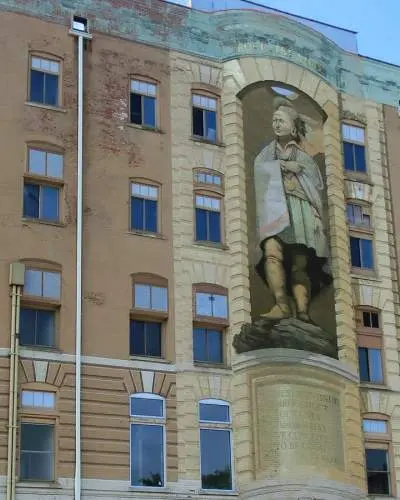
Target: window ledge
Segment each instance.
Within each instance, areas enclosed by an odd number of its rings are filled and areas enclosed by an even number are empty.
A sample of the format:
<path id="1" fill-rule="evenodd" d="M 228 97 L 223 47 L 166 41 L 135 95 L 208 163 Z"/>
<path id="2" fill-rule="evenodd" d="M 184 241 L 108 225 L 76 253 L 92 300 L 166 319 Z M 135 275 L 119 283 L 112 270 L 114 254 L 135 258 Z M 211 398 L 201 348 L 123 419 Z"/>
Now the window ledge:
<path id="1" fill-rule="evenodd" d="M 363 234 L 370 235 L 372 236 L 374 233 L 374 228 L 372 227 L 367 227 L 359 226 L 349 223 L 349 230 L 353 233 L 359 233 Z"/>
<path id="2" fill-rule="evenodd" d="M 25 224 L 32 223 L 50 226 L 53 226 L 62 228 L 66 227 L 66 223 L 48 221 L 41 219 L 23 217 L 22 216 L 21 221 Z"/>
<path id="3" fill-rule="evenodd" d="M 60 354 L 63 354 L 63 351 L 56 347 L 48 347 L 44 346 L 28 345 L 21 344 L 19 345 L 20 355 L 23 356 L 25 351 L 44 352 L 48 352 Z"/>
<path id="4" fill-rule="evenodd" d="M 37 103 L 29 101 L 27 101 L 26 100 L 25 105 L 32 107 L 39 108 L 43 109 L 50 110 L 63 113 L 67 113 L 67 109 L 63 108 L 63 107 L 47 105 L 45 104 Z"/>
<path id="5" fill-rule="evenodd" d="M 169 493 L 171 489 L 165 486 L 160 487 L 154 486 L 156 487 L 146 486 L 134 486 L 130 485 L 129 488 L 131 491 L 144 492 L 149 492 L 153 493 L 157 492 L 164 493 Z"/>
<path id="6" fill-rule="evenodd" d="M 374 185 L 368 173 L 355 172 L 349 171 L 344 170 L 344 177 L 346 181 L 350 181 L 363 183 L 372 186 Z"/>
<path id="7" fill-rule="evenodd" d="M 167 237 L 160 233 L 155 233 L 140 231 L 131 230 L 126 232 L 128 233 L 126 234 L 137 236 L 149 237 L 150 238 L 162 240 L 167 240 Z"/>
<path id="8" fill-rule="evenodd" d="M 206 363 L 196 362 L 196 360 L 193 364 L 195 371 L 200 372 L 222 373 L 221 374 L 231 373 L 232 371 L 231 367 L 222 364 L 222 365 Z"/>
<path id="9" fill-rule="evenodd" d="M 129 359 L 133 361 L 140 361 L 151 362 L 167 364 L 171 364 L 171 361 L 167 360 L 164 358 L 162 358 L 154 356 L 149 356 L 131 355 L 130 354 Z M 141 488 L 143 487 L 136 486 L 133 488 Z M 158 490 L 158 487 L 154 487 L 157 488 Z"/>
<path id="10" fill-rule="evenodd" d="M 360 389 L 382 390 L 385 391 L 391 391 L 391 390 L 387 385 L 383 384 L 376 384 L 368 382 L 364 382 L 360 381 Z"/>
<path id="11" fill-rule="evenodd" d="M 17 487 L 20 488 L 34 488 L 43 489 L 41 488 L 52 489 L 56 488 L 58 489 L 62 489 L 63 487 L 57 480 L 49 481 L 38 481 L 18 479 L 17 482 Z"/>
<path id="12" fill-rule="evenodd" d="M 230 490 L 206 489 L 199 489 L 199 493 L 208 495 L 229 496 L 238 496 L 238 492 L 234 490 Z"/>
<path id="13" fill-rule="evenodd" d="M 352 267 L 350 274 L 351 278 L 380 282 L 381 280 L 377 275 L 375 272 L 361 269 L 353 268 Z"/>
<path id="14" fill-rule="evenodd" d="M 207 248 L 208 248 L 221 251 L 225 251 L 229 250 L 229 247 L 226 245 L 222 243 L 214 243 L 206 241 L 195 241 L 192 243 L 196 246 Z"/>
<path id="15" fill-rule="evenodd" d="M 212 141 L 208 139 L 200 137 L 194 136 L 190 136 L 190 140 L 194 142 L 211 145 L 213 146 L 226 148 L 225 147 L 227 146 L 224 143 L 216 141 Z"/>
<path id="16" fill-rule="evenodd" d="M 164 134 L 166 133 L 162 130 L 156 127 L 152 127 L 144 125 L 135 124 L 133 123 L 127 122 L 126 125 L 127 126 L 131 128 L 152 132 L 158 134 Z"/>

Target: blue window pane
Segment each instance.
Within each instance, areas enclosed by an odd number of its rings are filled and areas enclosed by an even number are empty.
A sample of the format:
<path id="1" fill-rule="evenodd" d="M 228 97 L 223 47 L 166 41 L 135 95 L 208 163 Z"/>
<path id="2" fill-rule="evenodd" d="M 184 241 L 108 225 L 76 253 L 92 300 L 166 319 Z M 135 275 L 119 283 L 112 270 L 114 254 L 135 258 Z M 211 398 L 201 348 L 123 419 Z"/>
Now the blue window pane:
<path id="1" fill-rule="evenodd" d="M 48 105 L 54 106 L 58 106 L 58 75 L 48 74 L 44 74 L 44 103 Z"/>
<path id="2" fill-rule="evenodd" d="M 388 471 L 387 451 L 383 449 L 366 449 L 366 460 L 367 470 L 380 471 Z"/>
<path id="3" fill-rule="evenodd" d="M 207 362 L 206 334 L 206 328 L 193 328 L 193 355 L 194 361 L 203 362 Z"/>
<path id="4" fill-rule="evenodd" d="M 360 242 L 359 238 L 350 237 L 350 243 L 351 261 L 351 265 L 354 267 L 362 267 L 360 248 Z"/>
<path id="5" fill-rule="evenodd" d="M 363 348 L 359 347 L 358 350 L 359 363 L 360 379 L 362 381 L 369 381 L 368 357 L 368 352 L 367 348 Z"/>
<path id="6" fill-rule="evenodd" d="M 136 486 L 141 486 L 162 487 L 164 484 L 164 431 L 163 426 L 155 425 L 135 424 L 131 424 L 131 485 Z"/>
<path id="7" fill-rule="evenodd" d="M 150 97 L 142 97 L 143 101 L 143 124 L 147 126 L 155 128 L 156 124 L 156 106 L 155 108 L 156 101 L 154 98 Z"/>
<path id="8" fill-rule="evenodd" d="M 151 309 L 151 301 L 150 297 L 151 291 L 151 286 L 144 284 L 135 284 L 134 289 L 134 302 L 135 308 L 147 309 Z"/>
<path id="9" fill-rule="evenodd" d="M 193 135 L 196 136 L 200 137 L 204 137 L 204 131 L 203 114 L 203 110 L 199 108 L 193 107 L 192 110 L 192 119 Z"/>
<path id="10" fill-rule="evenodd" d="M 20 341 L 21 345 L 35 345 L 36 320 L 36 311 L 32 309 L 21 308 L 20 313 Z"/>
<path id="11" fill-rule="evenodd" d="M 202 421 L 228 423 L 230 422 L 230 408 L 228 404 L 222 404 L 199 402 L 199 413 L 200 421 Z"/>
<path id="12" fill-rule="evenodd" d="M 130 325 L 130 355 L 145 355 L 145 322 L 141 321 L 133 320 Z"/>
<path id="13" fill-rule="evenodd" d="M 361 145 L 354 145 L 355 163 L 356 167 L 356 171 L 365 173 L 366 171 L 365 147 Z"/>
<path id="14" fill-rule="evenodd" d="M 209 211 L 209 241 L 219 243 L 221 240 L 221 229 L 220 214 L 219 212 Z"/>
<path id="15" fill-rule="evenodd" d="M 201 476 L 203 489 L 217 489 L 228 490 L 232 489 L 231 460 L 230 431 L 226 430 L 200 429 L 200 436 L 201 460 Z"/>
<path id="16" fill-rule="evenodd" d="M 44 73 L 36 70 L 31 70 L 30 79 L 30 101 L 40 103 L 44 103 Z"/>
<path id="17" fill-rule="evenodd" d="M 344 155 L 344 160 L 345 170 L 347 170 L 354 171 L 355 169 L 354 159 L 353 148 L 353 144 L 351 143 L 345 142 L 343 143 Z"/>
<path id="18" fill-rule="evenodd" d="M 382 383 L 383 381 L 382 363 L 381 356 L 381 349 L 368 349 L 369 359 L 369 365 L 370 381 L 374 383 Z"/>
<path id="19" fill-rule="evenodd" d="M 149 356 L 161 357 L 161 323 L 147 322 L 146 325 L 146 355 Z"/>
<path id="20" fill-rule="evenodd" d="M 364 268 L 373 269 L 374 265 L 373 258 L 373 251 L 372 240 L 360 239 L 361 248 L 362 262 L 362 267 Z"/>
<path id="21" fill-rule="evenodd" d="M 146 200 L 140 198 L 132 197 L 131 200 L 131 229 L 138 230 L 144 230 L 144 201 Z"/>
<path id="22" fill-rule="evenodd" d="M 207 330 L 207 358 L 210 363 L 223 363 L 222 338 L 222 332 L 211 330 Z"/>
<path id="23" fill-rule="evenodd" d="M 52 221 L 59 221 L 59 189 L 54 187 L 42 185 L 41 188 L 42 199 L 41 216 L 42 219 Z"/>
<path id="24" fill-rule="evenodd" d="M 227 296 L 225 295 L 213 295 L 213 316 L 223 318 L 228 318 L 228 305 Z"/>
<path id="25" fill-rule="evenodd" d="M 130 117 L 131 123 L 142 125 L 142 111 L 141 106 L 142 98 L 139 94 L 131 93 L 130 98 Z"/>
<path id="26" fill-rule="evenodd" d="M 24 217 L 39 218 L 39 197 L 40 189 L 39 185 L 31 184 L 24 184 L 23 213 Z"/>
<path id="27" fill-rule="evenodd" d="M 196 295 L 196 315 L 205 316 L 212 316 L 213 314 L 213 302 L 214 298 L 212 294 L 207 293 L 197 292 Z"/>
<path id="28" fill-rule="evenodd" d="M 203 209 L 197 208 L 196 209 L 196 241 L 207 241 L 207 215 L 208 211 Z"/>
<path id="29" fill-rule="evenodd" d="M 157 201 L 155 200 L 150 200 L 146 199 L 145 202 L 145 227 L 146 231 L 157 233 Z"/>
<path id="30" fill-rule="evenodd" d="M 38 345 L 52 347 L 54 344 L 55 322 L 54 311 L 37 310 L 37 321 L 36 344 Z"/>
<path id="31" fill-rule="evenodd" d="M 214 111 L 207 110 L 206 112 L 205 110 L 206 124 L 206 138 L 214 142 L 216 141 L 216 112 Z"/>
<path id="32" fill-rule="evenodd" d="M 130 412 L 131 416 L 141 416 L 164 417 L 164 407 L 163 400 L 154 398 L 143 397 L 137 396 L 139 397 L 132 397 L 130 401 L 131 405 Z"/>

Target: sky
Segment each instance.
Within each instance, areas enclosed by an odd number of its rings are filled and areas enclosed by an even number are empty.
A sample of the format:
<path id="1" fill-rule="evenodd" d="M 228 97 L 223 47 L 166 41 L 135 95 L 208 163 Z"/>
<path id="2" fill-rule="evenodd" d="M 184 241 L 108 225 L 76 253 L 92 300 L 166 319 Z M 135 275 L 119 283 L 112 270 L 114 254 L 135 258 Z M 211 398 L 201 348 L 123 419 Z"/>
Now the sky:
<path id="1" fill-rule="evenodd" d="M 252 0 L 257 3 L 281 10 L 359 32 L 357 36 L 359 53 L 366 56 L 386 61 L 400 66 L 400 0 L 267 0 Z M 171 0 L 175 3 L 187 4 L 188 0 Z"/>

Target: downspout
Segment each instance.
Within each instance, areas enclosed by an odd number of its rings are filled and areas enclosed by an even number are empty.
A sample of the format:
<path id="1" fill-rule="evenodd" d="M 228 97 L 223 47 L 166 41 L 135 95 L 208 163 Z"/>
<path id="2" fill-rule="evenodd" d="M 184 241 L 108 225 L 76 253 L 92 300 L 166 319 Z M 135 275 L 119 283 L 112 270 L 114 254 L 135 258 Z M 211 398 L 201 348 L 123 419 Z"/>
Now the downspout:
<path id="1" fill-rule="evenodd" d="M 19 358 L 18 354 L 19 340 L 19 329 L 20 299 L 24 278 L 25 266 L 21 263 L 17 262 L 10 265 L 10 272 L 9 283 L 11 287 L 11 318 L 10 353 L 10 375 L 9 398 L 8 440 L 7 467 L 7 477 L 6 500 L 15 500 L 16 474 L 16 445 L 17 423 L 18 385 L 18 368 Z"/>
<path id="2" fill-rule="evenodd" d="M 77 82 L 77 95 L 78 99 L 77 106 L 77 190 L 76 197 L 77 203 L 76 207 L 77 213 L 76 244 L 76 325 L 75 368 L 75 463 L 74 496 L 75 500 L 81 500 L 81 356 L 82 334 L 82 261 L 83 247 L 82 243 L 83 229 L 83 120 L 83 84 L 84 52 L 84 39 L 91 38 L 86 31 L 86 24 L 81 22 L 83 19 L 75 16 L 72 23 L 72 28 L 70 34 L 77 37 L 78 41 Z"/>

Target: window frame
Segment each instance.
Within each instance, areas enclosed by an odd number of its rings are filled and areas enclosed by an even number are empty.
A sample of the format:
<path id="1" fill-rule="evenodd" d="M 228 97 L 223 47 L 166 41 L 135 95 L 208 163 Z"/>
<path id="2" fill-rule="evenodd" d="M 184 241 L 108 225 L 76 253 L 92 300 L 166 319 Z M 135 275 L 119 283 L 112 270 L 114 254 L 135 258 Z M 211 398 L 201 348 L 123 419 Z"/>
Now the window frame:
<path id="1" fill-rule="evenodd" d="M 228 401 L 219 399 L 209 398 L 203 398 L 198 401 L 197 415 L 198 419 L 199 458 L 199 467 L 201 487 L 199 488 L 204 492 L 218 492 L 224 494 L 220 492 L 235 492 L 235 474 L 234 459 L 233 436 L 232 411 L 232 406 Z M 231 487 L 230 489 L 226 489 L 204 488 L 202 482 L 202 468 L 201 445 L 201 429 L 206 430 L 212 430 L 229 432 L 230 457 Z M 208 421 L 200 420 L 200 404 L 226 405 L 229 409 L 229 422 L 215 421 Z"/>
<path id="2" fill-rule="evenodd" d="M 130 488 L 140 489 L 138 490 L 149 489 L 155 491 L 161 491 L 166 488 L 167 478 L 167 416 L 166 409 L 167 411 L 166 398 L 158 394 L 142 392 L 130 394 L 129 399 L 129 474 Z M 132 433 L 133 425 L 141 425 L 162 427 L 163 433 L 163 482 L 162 486 L 134 485 L 132 479 L 133 479 L 132 474 L 133 469 L 132 464 Z M 145 416 L 131 415 L 131 404 L 130 402 L 132 397 L 150 399 L 163 400 L 163 417 Z"/>
<path id="3" fill-rule="evenodd" d="M 60 110 L 63 106 L 63 67 L 64 63 L 63 59 L 59 56 L 51 53 L 42 52 L 38 51 L 30 51 L 28 55 L 28 64 L 27 87 L 27 103 L 33 106 L 42 107 L 49 109 Z M 43 59 L 52 62 L 58 63 L 59 65 L 58 79 L 57 98 L 57 105 L 48 104 L 31 100 L 31 81 L 32 61 L 33 58 Z M 57 74 L 49 71 L 44 71 L 40 70 L 44 73 L 49 74 Z"/>
<path id="4" fill-rule="evenodd" d="M 366 460 L 366 449 L 383 449 L 387 451 L 388 469 L 387 473 L 388 477 L 389 493 L 385 494 L 381 494 L 367 493 L 370 495 L 384 496 L 390 498 L 396 498 L 396 483 L 394 467 L 394 456 L 392 442 L 392 434 L 390 422 L 390 418 L 388 415 L 380 413 L 369 413 L 362 414 L 362 431 L 364 440 L 365 470 L 367 486 L 367 492 L 368 490 L 368 472 Z M 364 420 L 372 420 L 386 422 L 386 433 L 376 433 L 366 432 L 364 429 Z"/>
<path id="5" fill-rule="evenodd" d="M 162 185 L 156 182 L 149 179 L 138 178 L 131 178 L 129 181 L 129 227 L 128 231 L 133 234 L 144 236 L 155 237 L 162 237 L 162 213 L 161 209 L 162 199 Z M 157 189 L 157 198 L 156 223 L 157 227 L 155 232 L 144 229 L 139 229 L 133 228 L 132 211 L 132 200 L 135 196 L 132 191 L 134 184 L 155 188 Z M 136 198 L 144 200 L 148 199 L 151 200 L 155 198 L 149 198 L 143 197 L 136 195 Z"/>
<path id="6" fill-rule="evenodd" d="M 191 127 L 191 138 L 196 141 L 204 142 L 211 145 L 221 145 L 222 137 L 221 104 L 220 89 L 211 85 L 200 84 L 192 85 L 190 97 Z M 216 129 L 215 140 L 211 140 L 205 136 L 201 136 L 194 134 L 193 108 L 195 107 L 203 110 L 203 127 L 204 125 L 204 112 L 209 108 L 204 108 L 200 106 L 194 106 L 193 99 L 194 95 L 216 100 L 215 117 Z"/>
<path id="7" fill-rule="evenodd" d="M 363 233 L 372 235 L 373 233 L 372 208 L 371 204 L 360 200 L 354 199 L 346 199 L 346 217 L 347 223 L 349 227 L 350 232 L 353 231 L 356 233 Z M 348 209 L 349 205 L 360 207 L 363 216 L 368 215 L 370 219 L 369 225 L 362 225 L 352 224 L 348 216 Z"/>
<path id="8" fill-rule="evenodd" d="M 129 99 L 128 105 L 129 109 L 128 113 L 128 125 L 145 130 L 154 131 L 160 131 L 160 108 L 159 104 L 160 100 L 160 81 L 153 78 L 145 75 L 141 75 L 131 74 L 129 77 Z M 154 98 L 155 102 L 155 106 L 154 117 L 155 123 L 154 127 L 143 123 L 143 118 L 144 114 L 143 109 L 143 97 L 147 97 Z M 131 94 L 136 94 L 141 96 L 141 103 L 142 123 L 138 124 L 131 121 Z M 152 96 L 138 92 L 134 92 L 132 89 L 132 83 L 135 81 L 142 83 L 154 85 L 156 89 L 155 96 Z"/>
<path id="9" fill-rule="evenodd" d="M 369 164 L 368 153 L 367 130 L 367 126 L 360 122 L 347 120 L 343 120 L 341 123 L 342 151 L 343 159 L 343 167 L 344 175 L 348 178 L 361 179 L 365 179 L 369 177 Z M 365 165 L 365 172 L 360 171 L 356 170 L 347 170 L 345 165 L 344 143 L 348 143 L 353 145 L 362 146 L 364 147 Z M 356 140 L 346 139 L 344 135 L 343 128 L 344 126 L 348 126 L 359 129 L 363 130 L 364 137 L 364 141 L 362 142 Z"/>
<path id="10" fill-rule="evenodd" d="M 363 232 L 358 229 L 352 229 L 349 233 L 349 249 L 350 265 L 351 273 L 360 275 L 375 276 L 376 274 L 376 256 L 375 241 L 373 232 Z M 351 237 L 360 240 L 366 240 L 371 241 L 372 253 L 373 265 L 371 268 L 367 267 L 358 267 L 353 265 L 351 258 Z M 360 252 L 360 258 L 362 255 Z"/>

